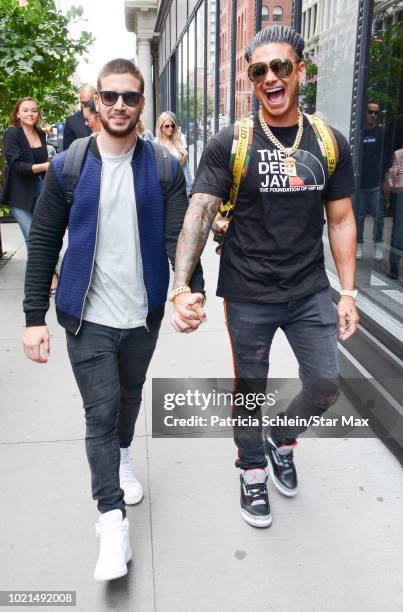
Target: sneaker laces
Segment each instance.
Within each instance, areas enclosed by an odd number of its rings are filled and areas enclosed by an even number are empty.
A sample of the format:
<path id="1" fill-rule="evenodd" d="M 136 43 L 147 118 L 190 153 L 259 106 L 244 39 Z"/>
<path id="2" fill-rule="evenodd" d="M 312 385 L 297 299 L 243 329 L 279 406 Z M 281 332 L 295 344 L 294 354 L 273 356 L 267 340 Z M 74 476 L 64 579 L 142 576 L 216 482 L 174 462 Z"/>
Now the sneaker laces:
<path id="1" fill-rule="evenodd" d="M 256 505 L 263 504 L 267 504 L 267 490 L 266 483 L 248 484 L 245 480 L 245 486 L 252 499 L 251 506 Z"/>
<path id="2" fill-rule="evenodd" d="M 293 471 L 293 452 L 294 451 L 290 450 L 287 452 L 280 453 L 279 454 L 278 449 L 275 449 L 277 456 L 283 467 L 283 471 L 286 472 Z"/>
<path id="3" fill-rule="evenodd" d="M 136 481 L 132 471 L 131 459 L 130 458 L 128 459 L 120 462 L 119 472 L 120 482 L 133 481 L 131 482 Z"/>

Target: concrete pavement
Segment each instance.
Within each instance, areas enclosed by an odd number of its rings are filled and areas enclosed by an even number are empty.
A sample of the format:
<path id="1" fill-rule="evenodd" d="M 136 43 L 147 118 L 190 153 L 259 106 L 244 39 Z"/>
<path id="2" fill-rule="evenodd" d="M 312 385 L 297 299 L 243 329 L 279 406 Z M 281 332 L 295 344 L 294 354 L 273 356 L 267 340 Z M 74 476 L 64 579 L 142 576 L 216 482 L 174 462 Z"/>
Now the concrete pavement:
<path id="1" fill-rule="evenodd" d="M 112 610 L 147 612 L 236 612 L 247 609 L 256 612 L 326 612 L 378 611 L 380 607 L 396 612 L 402 609 L 403 578 L 402 519 L 403 483 L 399 463 L 377 439 L 343 439 L 305 438 L 295 453 L 302 490 L 295 499 L 286 499 L 270 487 L 274 523 L 268 530 L 255 530 L 244 523 L 239 516 L 239 476 L 233 466 L 234 448 L 231 439 L 152 439 L 151 434 L 151 377 L 230 377 L 232 373 L 228 337 L 224 326 L 221 300 L 213 296 L 218 262 L 211 245 L 204 259 L 208 293 L 208 323 L 194 335 L 181 336 L 172 331 L 167 315 L 150 369 L 133 448 L 137 476 L 144 486 L 145 496 L 140 506 L 128 508 L 134 557 L 128 576 L 106 585 L 93 583 L 92 574 L 97 554 L 97 542 L 93 527 L 98 515 L 90 493 L 90 481 L 84 446 L 84 420 L 81 402 L 68 362 L 63 330 L 57 325 L 52 307 L 47 320 L 51 333 L 51 359 L 45 367 L 29 362 L 22 353 L 21 336 L 24 322 L 21 305 L 26 254 L 17 225 L 2 225 L 3 247 L 15 255 L 0 271 L 1 318 L 0 323 L 0 468 L 1 479 L 0 590 L 76 590 L 78 611 L 86 612 Z M 281 332 L 275 338 L 271 359 L 272 377 L 296 376 L 298 366 Z"/>

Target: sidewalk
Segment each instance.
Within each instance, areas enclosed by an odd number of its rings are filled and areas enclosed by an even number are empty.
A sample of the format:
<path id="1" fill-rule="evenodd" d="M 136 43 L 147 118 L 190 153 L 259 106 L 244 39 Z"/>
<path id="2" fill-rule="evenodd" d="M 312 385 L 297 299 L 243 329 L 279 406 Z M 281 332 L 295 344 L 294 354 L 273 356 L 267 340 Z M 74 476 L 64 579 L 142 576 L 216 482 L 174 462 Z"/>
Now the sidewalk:
<path id="1" fill-rule="evenodd" d="M 268 530 L 256 530 L 245 524 L 239 514 L 239 476 L 233 466 L 235 449 L 231 439 L 152 439 L 151 434 L 151 377 L 231 377 L 230 345 L 224 324 L 221 300 L 214 297 L 218 260 L 211 245 L 204 260 L 208 294 L 208 323 L 194 335 L 178 335 L 170 328 L 168 308 L 148 377 L 133 450 L 137 475 L 146 493 L 140 506 L 128 508 L 134 557 L 127 577 L 105 585 L 93 583 L 92 576 L 98 545 L 93 527 L 98 515 L 90 493 L 90 477 L 84 449 L 84 418 L 80 399 L 68 361 L 63 330 L 57 325 L 52 305 L 47 319 L 52 337 L 50 362 L 45 366 L 29 362 L 22 353 L 21 338 L 24 323 L 21 305 L 26 252 L 16 225 L 2 225 L 3 247 L 16 253 L 0 272 L 1 321 L 0 326 L 0 463 L 1 469 L 0 590 L 76 590 L 78 612 L 111 610 L 145 612 L 268 612 L 314 612 L 398 611 L 402 609 L 403 577 L 402 518 L 403 480 L 399 463 L 377 439 L 339 439 L 307 438 L 301 441 L 295 455 L 302 489 L 296 498 L 286 499 L 270 486 L 273 524 Z M 297 364 L 282 334 L 276 336 L 271 357 L 271 377 L 288 377 L 297 375 Z"/>

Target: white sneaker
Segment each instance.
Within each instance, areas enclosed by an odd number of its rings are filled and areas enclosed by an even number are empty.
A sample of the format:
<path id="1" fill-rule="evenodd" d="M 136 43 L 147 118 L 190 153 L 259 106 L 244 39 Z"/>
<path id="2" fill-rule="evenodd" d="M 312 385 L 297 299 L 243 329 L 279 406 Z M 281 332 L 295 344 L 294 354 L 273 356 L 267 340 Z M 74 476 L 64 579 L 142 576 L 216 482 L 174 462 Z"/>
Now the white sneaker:
<path id="1" fill-rule="evenodd" d="M 134 505 L 140 502 L 143 497 L 143 490 L 141 485 L 135 477 L 132 470 L 129 448 L 120 448 L 120 466 L 119 471 L 120 485 L 124 492 L 124 500 L 127 505 Z"/>
<path id="2" fill-rule="evenodd" d="M 362 244 L 360 243 L 358 243 L 356 249 L 356 259 L 362 259 Z"/>
<path id="3" fill-rule="evenodd" d="M 383 258 L 383 253 L 381 248 L 378 243 L 375 243 L 374 259 L 377 261 L 381 261 Z"/>
<path id="4" fill-rule="evenodd" d="M 94 577 L 95 581 L 106 581 L 115 579 L 123 576 L 127 574 L 127 563 L 131 560 L 132 556 L 129 535 L 129 522 L 127 518 L 122 521 L 122 512 L 119 508 L 100 515 L 99 522 L 95 525 L 96 529 L 96 534 L 100 541 L 100 547 L 99 554 L 94 572 Z"/>

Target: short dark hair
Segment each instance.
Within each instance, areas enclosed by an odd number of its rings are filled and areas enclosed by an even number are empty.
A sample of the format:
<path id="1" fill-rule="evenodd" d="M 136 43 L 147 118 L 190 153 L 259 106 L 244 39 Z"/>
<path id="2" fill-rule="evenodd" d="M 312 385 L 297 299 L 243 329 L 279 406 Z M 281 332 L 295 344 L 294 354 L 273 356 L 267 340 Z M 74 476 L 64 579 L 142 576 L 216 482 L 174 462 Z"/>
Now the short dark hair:
<path id="1" fill-rule="evenodd" d="M 369 99 L 367 102 L 367 107 L 370 104 L 376 104 L 380 109 L 380 103 L 377 101 L 373 99 Z"/>
<path id="2" fill-rule="evenodd" d="M 249 42 L 244 52 L 244 57 L 249 64 L 252 55 L 256 48 L 269 43 L 286 43 L 291 46 L 300 60 L 302 59 L 305 44 L 304 40 L 300 34 L 290 27 L 286 26 L 273 25 L 265 28 L 258 32 Z"/>
<path id="3" fill-rule="evenodd" d="M 104 65 L 99 73 L 97 80 L 97 90 L 100 91 L 102 87 L 101 83 L 101 79 L 112 74 L 130 74 L 137 78 L 140 82 L 140 91 L 143 95 L 144 91 L 144 78 L 139 68 L 130 60 L 122 58 L 118 58 L 108 62 L 108 63 Z"/>

